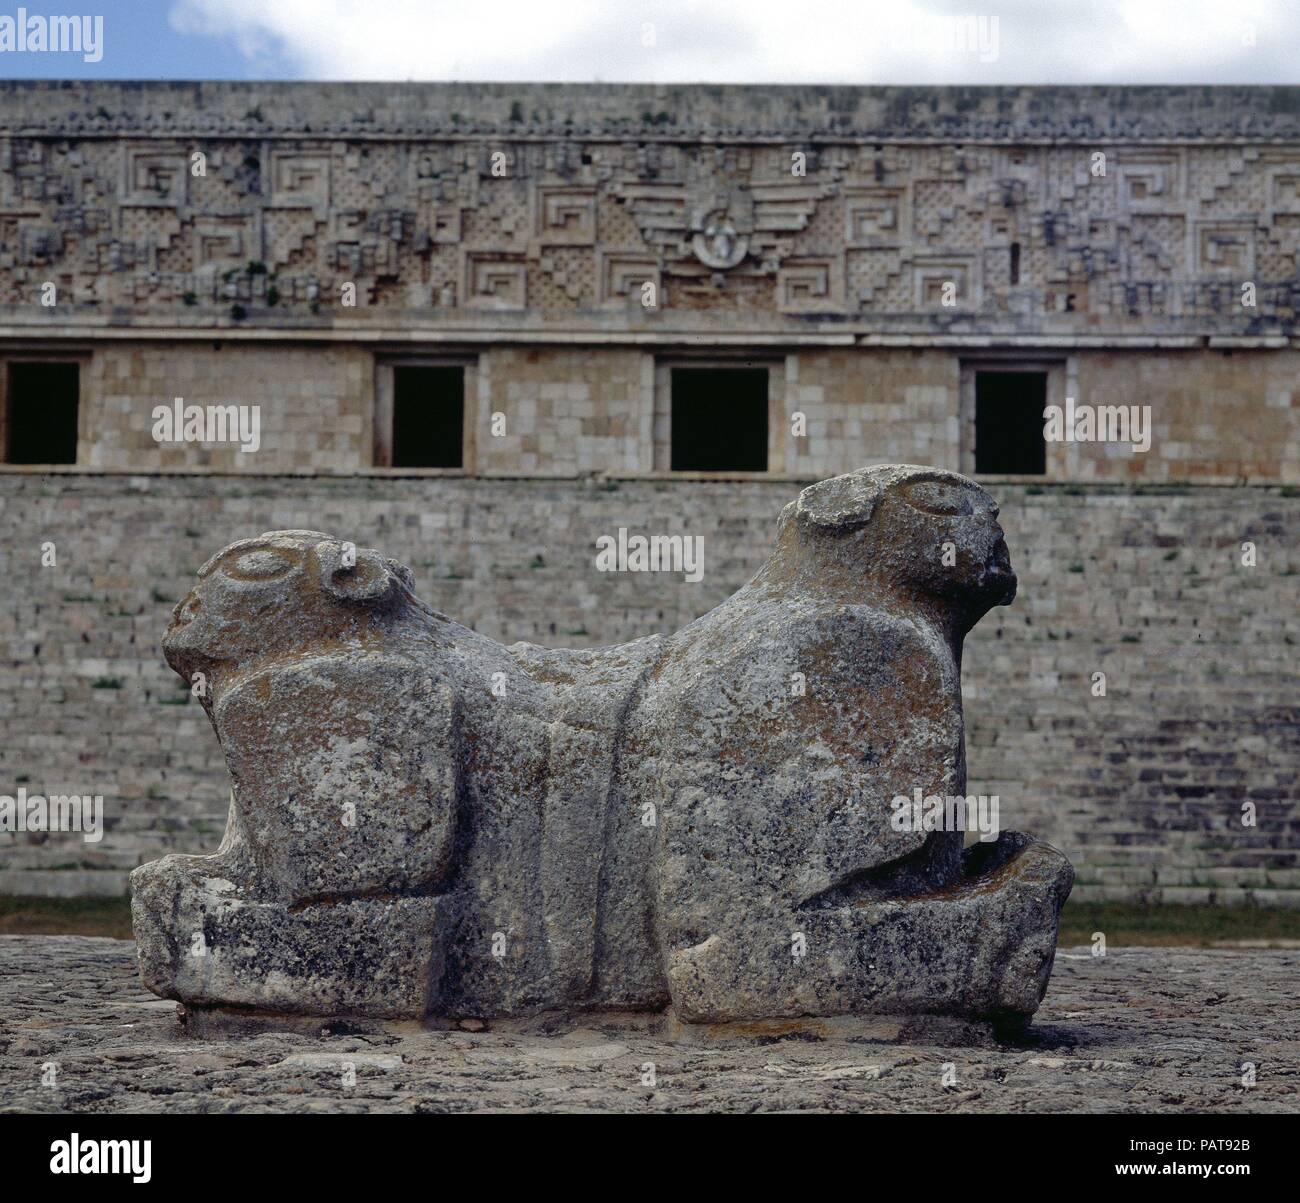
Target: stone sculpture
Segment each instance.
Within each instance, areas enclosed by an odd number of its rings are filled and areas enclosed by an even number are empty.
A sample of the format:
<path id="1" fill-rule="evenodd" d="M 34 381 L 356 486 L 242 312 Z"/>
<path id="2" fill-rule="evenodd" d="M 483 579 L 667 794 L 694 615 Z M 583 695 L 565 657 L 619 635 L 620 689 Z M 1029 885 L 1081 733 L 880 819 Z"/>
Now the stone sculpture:
<path id="1" fill-rule="evenodd" d="M 966 794 L 960 675 L 962 639 L 985 612 L 1014 598 L 1016 583 L 992 498 L 970 479 L 935 469 L 884 465 L 809 486 L 781 514 L 774 551 L 748 585 L 680 632 L 587 651 L 498 644 L 422 604 L 405 566 L 316 531 L 280 531 L 232 544 L 204 565 L 163 639 L 167 663 L 201 690 L 233 780 L 228 831 L 215 856 L 167 856 L 132 873 L 133 908 L 143 979 L 155 993 L 191 1004 L 325 1015 L 470 1018 L 520 1016 L 551 1009 L 671 1009 L 687 1023 L 882 1013 L 1025 1019 L 1039 1006 L 1052 966 L 1058 918 L 1074 874 L 1056 849 L 1013 832 L 964 848 L 962 831 L 900 828 L 894 798 Z"/>

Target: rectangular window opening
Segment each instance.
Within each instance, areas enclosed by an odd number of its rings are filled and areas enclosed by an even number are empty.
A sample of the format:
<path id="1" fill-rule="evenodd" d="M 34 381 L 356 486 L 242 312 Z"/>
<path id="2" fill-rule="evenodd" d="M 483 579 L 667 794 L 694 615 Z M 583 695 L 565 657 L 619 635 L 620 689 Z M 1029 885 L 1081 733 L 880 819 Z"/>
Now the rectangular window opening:
<path id="1" fill-rule="evenodd" d="M 14 362 L 7 364 L 3 448 L 5 461 L 14 464 L 75 464 L 77 460 L 79 386 L 79 364 L 72 362 Z"/>
<path id="2" fill-rule="evenodd" d="M 671 386 L 671 470 L 676 471 L 709 472 L 733 471 L 766 472 L 768 467 L 768 370 L 764 368 L 673 368 Z"/>
<path id="3" fill-rule="evenodd" d="M 1046 471 L 1046 446 L 1044 436 L 1044 412 L 1047 394 L 1047 372 L 980 370 L 975 375 L 975 427 L 974 442 L 976 474 L 1019 475 L 1044 475 Z"/>
<path id="4" fill-rule="evenodd" d="M 464 462 L 464 367 L 457 365 L 395 365 L 393 369 L 393 397 L 391 463 L 392 467 L 461 468 Z"/>

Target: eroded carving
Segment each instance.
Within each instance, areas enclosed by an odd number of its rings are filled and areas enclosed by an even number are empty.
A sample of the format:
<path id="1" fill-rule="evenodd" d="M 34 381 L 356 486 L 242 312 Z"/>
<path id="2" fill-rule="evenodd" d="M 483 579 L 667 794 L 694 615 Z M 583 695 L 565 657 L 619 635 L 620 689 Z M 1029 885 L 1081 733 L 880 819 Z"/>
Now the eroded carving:
<path id="1" fill-rule="evenodd" d="M 931 469 L 894 465 L 863 470 L 806 488 L 782 513 L 772 556 L 742 590 L 682 631 L 614 647 L 570 651 L 496 643 L 424 605 L 400 563 L 314 531 L 281 531 L 233 544 L 205 564 L 163 639 L 168 664 L 203 689 L 202 701 L 224 749 L 233 785 L 229 827 L 212 857 L 169 856 L 132 874 L 134 918 L 144 980 L 156 993 L 196 1005 L 236 1005 L 319 1014 L 506 1016 L 553 1008 L 673 1008 L 694 1022 L 884 1012 L 1028 1017 L 1044 993 L 1072 869 L 1056 849 L 1011 832 L 963 851 L 963 832 L 899 826 L 895 797 L 966 794 L 960 676 L 962 638 L 988 609 L 1012 601 L 1017 586 L 991 497 L 967 478 Z"/>
<path id="2" fill-rule="evenodd" d="M 552 127 L 527 136 L 514 120 L 453 139 L 422 126 L 385 140 L 303 134 L 302 129 L 344 120 L 336 104 L 301 125 L 250 109 L 232 110 L 220 136 L 185 138 L 127 123 L 116 137 L 77 137 L 85 113 L 57 111 L 70 100 L 60 92 L 40 105 L 41 129 L 20 122 L 0 146 L 0 284 L 12 316 L 27 317 L 45 280 L 61 279 L 60 303 L 110 312 L 116 322 L 147 314 L 244 311 L 240 321 L 313 322 L 353 283 L 364 304 L 403 321 L 434 309 L 439 320 L 482 310 L 582 313 L 609 323 L 624 286 L 606 272 L 611 254 L 652 265 L 662 285 L 655 307 L 671 312 L 706 310 L 857 323 L 874 328 L 941 328 L 955 316 L 1057 333 L 1121 318 L 1126 331 L 1251 331 L 1262 318 L 1288 329 L 1295 322 L 1300 160 L 1293 138 L 1189 139 L 1120 145 L 1063 130 L 1046 146 L 1024 118 L 999 130 L 988 145 L 925 145 L 844 131 L 839 140 L 798 136 L 799 123 L 821 120 L 813 108 L 789 107 L 790 145 L 771 145 L 757 128 L 735 130 L 725 143 L 679 128 L 656 132 L 655 139 L 593 140 Z M 1224 90 L 1220 117 L 1243 130 L 1268 107 Z M 1004 102 L 1033 105 L 1038 89 L 1006 89 Z M 861 104 L 885 103 L 890 93 L 862 90 Z M 1240 304 L 1240 286 L 1250 283 L 1256 304 Z M 1080 99 L 1067 89 L 1056 93 L 1058 104 Z M 5 103 L 22 108 L 20 88 Z M 289 88 L 285 102 L 310 90 Z"/>

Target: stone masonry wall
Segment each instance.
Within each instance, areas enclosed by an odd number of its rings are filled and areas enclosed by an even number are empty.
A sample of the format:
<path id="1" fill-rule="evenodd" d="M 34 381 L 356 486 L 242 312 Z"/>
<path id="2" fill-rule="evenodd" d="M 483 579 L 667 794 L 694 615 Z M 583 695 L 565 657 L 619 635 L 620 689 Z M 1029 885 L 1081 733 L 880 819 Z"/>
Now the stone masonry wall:
<path id="1" fill-rule="evenodd" d="M 477 370 L 466 374 L 467 471 L 490 475 L 563 476 L 591 473 L 631 474 L 665 468 L 666 423 L 658 430 L 653 419 L 666 409 L 666 375 L 656 365 L 687 362 L 767 364 L 770 378 L 770 475 L 817 479 L 873 462 L 913 462 L 972 472 L 963 366 L 998 366 L 992 353 L 950 349 L 810 348 L 746 354 L 693 352 L 695 359 L 628 347 L 496 346 L 463 355 Z M 362 473 L 372 470 L 377 368 L 397 352 L 352 344 L 232 343 L 215 336 L 206 342 L 101 342 L 86 354 L 81 384 L 79 467 L 119 472 Z M 1075 350 L 1065 354 L 1027 353 L 1049 368 L 1049 400 L 1058 405 L 1067 391 L 1082 405 L 1150 405 L 1151 450 L 1136 454 L 1126 443 L 1047 443 L 1047 478 L 1056 481 L 1300 483 L 1300 350 Z M 261 449 L 243 453 L 236 444 L 157 443 L 151 435 L 153 409 L 178 397 L 190 405 L 257 405 L 260 409 Z M 791 416 L 798 411 L 808 419 L 806 437 L 790 436 Z M 489 433 L 496 412 L 507 419 L 504 437 Z M 33 470 L 0 464 L 0 472 Z"/>
<path id="2" fill-rule="evenodd" d="M 494 638 L 576 646 L 621 641 L 678 627 L 719 602 L 750 575 L 767 552 L 778 511 L 798 491 L 795 483 L 620 480 L 63 475 L 0 475 L 0 790 L 103 793 L 108 831 L 99 845 L 72 835 L 0 835 L 0 893 L 119 893 L 131 866 L 168 850 L 211 851 L 224 825 L 227 786 L 216 742 L 203 714 L 161 659 L 159 641 L 170 609 L 205 558 L 231 539 L 283 527 L 317 527 L 381 549 L 411 564 L 424 599 Z M 1001 796 L 1003 826 L 1027 829 L 1059 843 L 1080 870 L 1078 897 L 1300 904 L 1300 707 L 1295 688 L 1300 500 L 1294 488 L 995 485 L 1022 589 L 1015 606 L 990 613 L 966 647 L 969 789 Z M 641 531 L 704 536 L 706 578 L 692 585 L 671 574 L 601 574 L 594 570 L 594 539 L 621 526 Z M 40 567 L 40 544 L 56 543 L 57 566 Z M 1257 544 L 1257 567 L 1241 566 L 1240 545 Z M 1092 673 L 1106 673 L 1106 697 L 1092 696 Z M 1242 826 L 1242 803 L 1257 807 L 1257 826 Z"/>
<path id="3" fill-rule="evenodd" d="M 161 662 L 160 632 L 199 564 L 231 539 L 275 527 L 322 527 L 407 560 L 431 603 L 496 638 L 581 646 L 680 627 L 730 594 L 763 559 L 779 509 L 802 483 L 875 462 L 905 461 L 973 471 L 973 371 L 1010 364 L 1047 370 L 1049 404 L 1150 405 L 1152 448 L 1142 455 L 1119 443 L 1050 443 L 1042 483 L 993 481 L 1023 585 L 1016 607 L 989 617 L 968 646 L 970 788 L 1001 796 L 1004 822 L 1056 839 L 1080 867 L 1080 896 L 1300 904 L 1296 654 L 1300 435 L 1300 88 L 933 88 L 205 83 L 0 81 L 0 394 L 12 359 L 75 358 L 81 362 L 77 464 L 62 468 L 0 465 L 0 788 L 104 793 L 110 830 L 102 843 L 0 834 L 0 892 L 121 892 L 128 868 L 167 849 L 213 849 L 225 819 L 225 777 L 207 721 Z M 769 367 L 769 472 L 708 480 L 669 475 L 670 368 L 681 361 Z M 381 469 L 393 362 L 443 357 L 466 365 L 464 470 Z M 595 573 L 593 540 L 618 528 L 705 536 L 705 581 Z M 261 406 L 261 449 L 153 442 L 151 410 L 180 396 L 188 403 Z M 57 566 L 40 567 L 44 541 L 56 543 Z M 1258 565 L 1242 566 L 1241 543 L 1257 544 Z"/>
<path id="4" fill-rule="evenodd" d="M 558 475 L 597 472 L 635 472 L 649 466 L 651 418 L 653 358 L 635 351 L 517 347 L 492 350 L 479 359 L 478 398 L 467 398 L 467 420 L 476 420 L 476 466 L 480 472 Z M 488 432 L 492 413 L 506 415 L 506 435 L 492 438 Z"/>
<path id="5" fill-rule="evenodd" d="M 354 470 L 372 462 L 370 441 L 373 418 L 373 365 L 370 357 L 349 346 L 277 346 L 273 348 L 229 348 L 218 341 L 184 345 L 150 344 L 98 347 L 90 357 L 79 405 L 79 464 L 96 469 L 155 471 L 208 469 L 221 472 L 252 470 L 265 472 Z M 151 412 L 159 405 L 171 406 L 178 395 L 189 405 L 257 405 L 260 410 L 260 446 L 255 452 L 242 452 L 237 441 L 209 444 L 155 442 Z"/>

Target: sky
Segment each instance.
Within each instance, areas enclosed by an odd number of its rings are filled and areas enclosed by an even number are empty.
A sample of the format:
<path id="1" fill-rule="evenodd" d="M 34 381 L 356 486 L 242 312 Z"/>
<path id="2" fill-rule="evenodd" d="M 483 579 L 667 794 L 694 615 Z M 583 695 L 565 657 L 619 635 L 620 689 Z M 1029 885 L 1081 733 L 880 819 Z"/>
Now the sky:
<path id="1" fill-rule="evenodd" d="M 230 0 L 31 0 L 23 6 L 0 0 L 0 78 L 433 80 L 900 84 L 905 83 L 1300 83 L 1300 0 L 879 0 Z M 21 16 L 77 16 L 89 19 L 91 52 L 34 50 L 16 38 Z"/>

